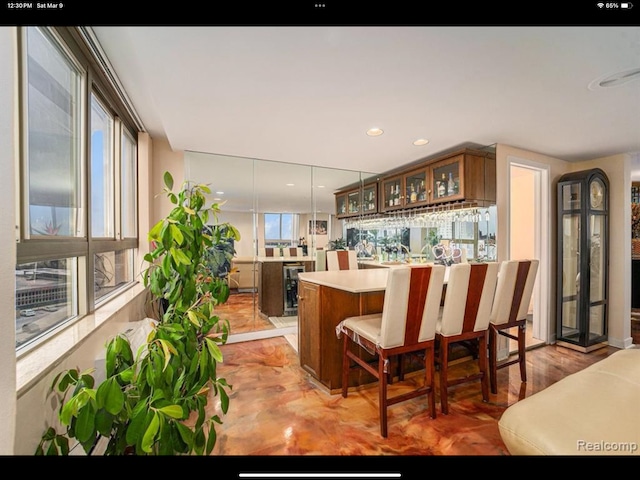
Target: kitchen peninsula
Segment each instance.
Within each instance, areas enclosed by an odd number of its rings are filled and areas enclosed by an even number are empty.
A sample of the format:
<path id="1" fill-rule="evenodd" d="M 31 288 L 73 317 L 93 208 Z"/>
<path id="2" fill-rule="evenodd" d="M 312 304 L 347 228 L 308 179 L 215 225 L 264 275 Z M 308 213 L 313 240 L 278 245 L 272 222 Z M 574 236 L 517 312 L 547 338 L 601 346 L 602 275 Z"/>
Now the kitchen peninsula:
<path id="1" fill-rule="evenodd" d="M 336 337 L 336 327 L 340 321 L 349 316 L 382 312 L 388 272 L 387 268 L 363 269 L 335 271 L 305 272 L 299 274 L 298 291 L 298 349 L 301 367 L 306 371 L 332 394 L 340 393 L 342 384 L 342 340 Z M 359 369 L 353 371 L 349 381 L 350 387 L 373 382 L 374 377 L 363 370 Z M 363 351 L 362 355 L 371 357 L 368 353 Z"/>

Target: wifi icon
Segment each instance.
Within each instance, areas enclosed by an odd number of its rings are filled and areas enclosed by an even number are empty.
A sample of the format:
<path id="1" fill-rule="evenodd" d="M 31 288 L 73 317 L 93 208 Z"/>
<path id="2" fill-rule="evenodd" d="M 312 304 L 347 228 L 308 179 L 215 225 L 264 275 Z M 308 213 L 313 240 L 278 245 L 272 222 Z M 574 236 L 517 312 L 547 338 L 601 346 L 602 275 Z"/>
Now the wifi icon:
<path id="1" fill-rule="evenodd" d="M 599 8 L 603 8 L 604 4 L 605 3 L 597 3 L 597 5 Z"/>

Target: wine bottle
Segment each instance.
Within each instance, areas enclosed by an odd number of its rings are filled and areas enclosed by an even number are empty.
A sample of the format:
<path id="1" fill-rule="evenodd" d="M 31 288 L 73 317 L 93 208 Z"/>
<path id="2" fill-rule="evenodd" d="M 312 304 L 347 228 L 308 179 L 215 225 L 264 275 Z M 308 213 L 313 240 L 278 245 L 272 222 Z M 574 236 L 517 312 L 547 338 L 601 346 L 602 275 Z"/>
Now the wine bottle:
<path id="1" fill-rule="evenodd" d="M 442 175 L 442 180 L 439 182 L 438 187 L 438 197 L 444 197 L 446 194 L 447 189 L 446 184 L 446 178 L 444 172 Z"/>
<path id="2" fill-rule="evenodd" d="M 447 186 L 447 194 L 449 195 L 453 195 L 455 192 L 455 185 L 452 174 L 450 171 Z"/>
<path id="3" fill-rule="evenodd" d="M 417 201 L 417 193 L 415 187 L 415 186 L 412 182 L 411 187 L 410 198 L 410 202 L 413 203 Z"/>

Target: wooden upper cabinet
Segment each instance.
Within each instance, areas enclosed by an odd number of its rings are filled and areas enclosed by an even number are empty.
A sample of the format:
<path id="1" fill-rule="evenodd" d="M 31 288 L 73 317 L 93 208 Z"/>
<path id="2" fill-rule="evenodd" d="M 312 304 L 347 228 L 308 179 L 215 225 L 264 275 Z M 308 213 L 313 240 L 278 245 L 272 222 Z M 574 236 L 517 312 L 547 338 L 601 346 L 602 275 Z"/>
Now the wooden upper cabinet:
<path id="1" fill-rule="evenodd" d="M 435 205 L 453 202 L 474 202 L 481 206 L 487 206 L 496 203 L 496 178 L 495 157 L 493 153 L 470 150 L 457 153 L 445 158 L 431 162 L 429 165 L 429 205 Z"/>
<path id="2" fill-rule="evenodd" d="M 358 215 L 362 213 L 362 191 L 360 187 L 342 192 L 336 194 L 336 214 L 338 218 L 343 218 Z"/>
<path id="3" fill-rule="evenodd" d="M 336 194 L 337 217 L 342 218 L 355 215 L 367 214 L 459 202 L 473 202 L 481 206 L 487 206 L 496 203 L 496 170 L 494 153 L 477 150 L 467 149 L 425 161 L 421 164 L 399 171 L 395 171 L 377 182 L 367 184 L 362 188 L 342 191 Z"/>

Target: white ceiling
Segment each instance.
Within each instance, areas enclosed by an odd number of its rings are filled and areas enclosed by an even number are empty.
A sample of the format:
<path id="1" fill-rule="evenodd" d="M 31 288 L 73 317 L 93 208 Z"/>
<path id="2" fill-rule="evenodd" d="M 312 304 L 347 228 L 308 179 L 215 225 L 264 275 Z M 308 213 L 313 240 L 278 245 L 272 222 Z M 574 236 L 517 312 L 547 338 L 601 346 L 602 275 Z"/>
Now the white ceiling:
<path id="1" fill-rule="evenodd" d="M 172 149 L 380 173 L 468 143 L 483 145 L 501 143 L 570 161 L 586 160 L 622 153 L 635 153 L 638 179 L 640 176 L 640 78 L 611 88 L 592 87 L 594 83 L 611 75 L 640 68 L 640 27 L 296 27 L 94 26 L 94 32 L 148 132 L 155 138 L 166 137 Z M 368 137 L 364 132 L 372 126 L 384 129 L 382 137 Z M 430 141 L 420 148 L 411 144 L 420 137 Z"/>

